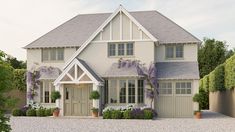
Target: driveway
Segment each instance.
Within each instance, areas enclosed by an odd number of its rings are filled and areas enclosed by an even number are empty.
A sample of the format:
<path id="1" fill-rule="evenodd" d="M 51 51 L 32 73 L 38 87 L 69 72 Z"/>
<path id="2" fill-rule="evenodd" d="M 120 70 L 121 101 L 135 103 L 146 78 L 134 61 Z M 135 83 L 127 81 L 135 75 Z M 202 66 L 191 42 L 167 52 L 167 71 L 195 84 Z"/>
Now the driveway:
<path id="1" fill-rule="evenodd" d="M 75 117 L 63 117 L 59 118 L 45 117 L 11 117 L 10 123 L 14 132 L 72 132 L 108 132 L 112 131 L 117 132 L 124 131 L 128 132 L 137 131 L 141 132 L 145 131 L 152 132 L 202 132 L 206 131 L 209 132 L 235 132 L 235 119 L 218 113 L 207 111 L 203 111 L 203 119 L 197 120 L 199 119 L 187 118 L 159 118 L 155 120 L 108 120 L 88 118 L 87 119 Z"/>

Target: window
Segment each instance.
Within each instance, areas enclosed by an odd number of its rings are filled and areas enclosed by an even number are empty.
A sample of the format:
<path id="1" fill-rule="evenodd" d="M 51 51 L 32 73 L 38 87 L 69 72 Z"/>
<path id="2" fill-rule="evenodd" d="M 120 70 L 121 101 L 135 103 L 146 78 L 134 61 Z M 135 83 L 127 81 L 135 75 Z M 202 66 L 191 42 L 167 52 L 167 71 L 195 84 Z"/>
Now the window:
<path id="1" fill-rule="evenodd" d="M 128 80 L 128 103 L 135 103 L 135 80 Z"/>
<path id="2" fill-rule="evenodd" d="M 116 88 L 117 84 L 117 80 L 111 80 L 110 83 L 110 90 L 109 88 L 110 96 L 110 103 L 117 103 L 117 86 Z"/>
<path id="3" fill-rule="evenodd" d="M 144 93 L 144 81 L 142 80 L 138 80 L 138 103 L 143 103 L 144 95 L 143 97 Z"/>
<path id="4" fill-rule="evenodd" d="M 45 61 L 43 62 L 48 61 L 63 61 L 64 59 L 64 48 L 53 48 L 51 49 L 42 49 L 42 61 Z"/>
<path id="5" fill-rule="evenodd" d="M 172 83 L 168 83 L 164 82 L 162 83 L 158 83 L 159 93 L 160 94 L 164 95 L 165 93 L 165 95 L 170 94 L 172 94 Z"/>
<path id="6" fill-rule="evenodd" d="M 119 80 L 120 94 L 119 93 L 120 97 L 120 103 L 126 103 L 126 80 Z"/>
<path id="7" fill-rule="evenodd" d="M 127 55 L 133 55 L 133 43 L 128 43 L 127 46 Z"/>
<path id="8" fill-rule="evenodd" d="M 108 49 L 109 53 L 109 56 L 115 56 L 116 54 L 116 44 L 109 44 L 108 48 L 109 47 Z"/>
<path id="9" fill-rule="evenodd" d="M 168 59 L 172 59 L 183 58 L 183 45 L 178 45 L 174 46 L 166 46 L 165 55 L 167 60 Z"/>
<path id="10" fill-rule="evenodd" d="M 130 56 L 134 55 L 134 44 L 132 43 L 109 43 L 108 46 L 108 56 Z"/>
<path id="11" fill-rule="evenodd" d="M 104 87 L 104 92 L 105 98 L 104 96 L 105 103 L 108 103 L 108 94 L 109 96 L 108 91 L 109 93 L 108 86 L 108 80 L 105 80 Z"/>
<path id="12" fill-rule="evenodd" d="M 53 85 L 52 81 L 47 81 L 49 80 L 40 82 L 40 95 L 41 103 L 55 103 L 55 100 L 52 100 L 50 96 L 52 91 L 55 91 L 55 87 Z"/>
<path id="13" fill-rule="evenodd" d="M 191 82 L 177 82 L 176 85 L 176 94 L 191 94 Z"/>

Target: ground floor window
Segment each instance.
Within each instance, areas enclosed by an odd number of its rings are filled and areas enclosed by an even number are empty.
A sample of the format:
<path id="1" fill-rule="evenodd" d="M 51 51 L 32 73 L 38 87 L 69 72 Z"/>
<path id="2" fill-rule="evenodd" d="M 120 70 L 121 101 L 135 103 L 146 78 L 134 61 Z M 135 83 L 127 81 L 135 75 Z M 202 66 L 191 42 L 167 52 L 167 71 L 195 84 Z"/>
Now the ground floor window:
<path id="1" fill-rule="evenodd" d="M 55 88 L 53 84 L 53 81 L 47 80 L 43 80 L 42 82 L 41 80 L 40 87 L 40 102 L 43 103 L 55 103 L 55 100 L 52 100 L 50 96 L 52 91 L 55 91 Z"/>
<path id="2" fill-rule="evenodd" d="M 106 80 L 106 82 L 105 87 L 106 85 L 105 91 L 106 99 L 108 98 L 107 102 L 105 103 L 143 103 L 144 101 L 144 85 L 143 80 L 131 79 L 109 79 L 111 80 Z M 108 91 L 108 95 L 107 93 Z"/>
<path id="3" fill-rule="evenodd" d="M 178 82 L 159 82 L 158 85 L 159 94 L 164 95 L 180 94 L 184 95 L 189 94 L 191 94 L 192 90 L 192 86 L 191 82 L 180 82 L 176 81 Z"/>

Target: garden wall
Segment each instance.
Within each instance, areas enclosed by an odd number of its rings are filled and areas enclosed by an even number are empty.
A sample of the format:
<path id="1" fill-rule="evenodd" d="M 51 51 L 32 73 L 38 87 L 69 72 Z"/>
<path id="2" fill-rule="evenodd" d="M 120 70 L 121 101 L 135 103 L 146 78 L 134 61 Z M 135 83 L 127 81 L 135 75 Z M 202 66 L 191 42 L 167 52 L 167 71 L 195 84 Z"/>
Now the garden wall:
<path id="1" fill-rule="evenodd" d="M 228 88 L 226 91 L 222 91 L 210 92 L 209 95 L 209 107 L 211 111 L 217 112 L 233 117 L 235 117 L 235 90 L 233 89 L 229 90 Z"/>

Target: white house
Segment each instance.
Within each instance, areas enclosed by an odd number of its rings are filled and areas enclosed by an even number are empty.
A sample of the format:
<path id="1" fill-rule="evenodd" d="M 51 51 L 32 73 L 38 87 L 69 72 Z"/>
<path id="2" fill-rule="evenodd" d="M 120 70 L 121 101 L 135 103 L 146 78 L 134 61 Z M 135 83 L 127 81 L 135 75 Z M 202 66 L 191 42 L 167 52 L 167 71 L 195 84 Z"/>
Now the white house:
<path id="1" fill-rule="evenodd" d="M 193 117 L 193 111 L 198 109 L 198 104 L 192 102 L 192 96 L 198 92 L 199 78 L 199 74 L 197 58 L 198 47 L 201 41 L 181 27 L 163 15 L 156 11 L 143 11 L 129 12 L 121 6 L 112 13 L 84 14 L 79 15 L 66 22 L 33 42 L 25 47 L 27 51 L 27 68 L 29 71 L 36 67 L 52 67 L 56 69 L 61 69 L 53 73 L 45 74 L 41 73 L 40 79 L 40 87 L 34 90 L 38 93 L 32 98 L 36 102 L 40 103 L 46 107 L 61 107 L 61 116 L 90 116 L 92 107 L 98 107 L 100 110 L 107 106 L 121 106 L 129 104 L 133 104 L 137 106 L 149 105 L 149 101 L 145 94 L 145 90 L 144 79 L 135 72 L 135 70 L 127 68 L 122 69 L 118 68 L 118 60 L 121 58 L 131 60 L 138 60 L 148 66 L 151 62 L 155 63 L 157 78 L 159 95 L 154 98 L 154 108 L 160 117 Z M 98 90 L 101 95 L 100 100 L 94 101 L 89 100 L 89 93 L 93 90 Z M 56 101 L 51 100 L 50 93 L 54 90 L 60 91 L 62 98 Z M 31 89 L 28 84 L 28 91 Z"/>

